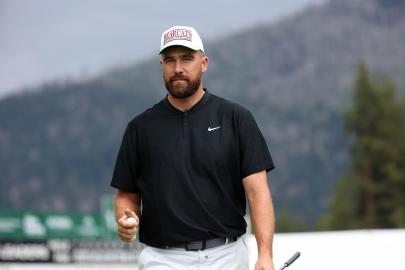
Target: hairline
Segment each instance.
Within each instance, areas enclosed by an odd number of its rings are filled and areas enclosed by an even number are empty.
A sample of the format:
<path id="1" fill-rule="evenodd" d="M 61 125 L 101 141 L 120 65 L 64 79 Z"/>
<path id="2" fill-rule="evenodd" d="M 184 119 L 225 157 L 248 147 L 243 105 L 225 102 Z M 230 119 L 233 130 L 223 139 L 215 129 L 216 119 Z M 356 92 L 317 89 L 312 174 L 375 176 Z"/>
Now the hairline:
<path id="1" fill-rule="evenodd" d="M 200 52 L 202 57 L 206 56 L 206 54 L 201 50 L 194 50 L 188 47 L 179 45 L 172 45 L 174 46 L 170 46 L 164 49 L 160 53 L 161 58 L 163 59 L 165 52 L 167 49 L 176 47 L 181 48 L 183 48 L 190 51 L 194 53 L 196 52 Z"/>

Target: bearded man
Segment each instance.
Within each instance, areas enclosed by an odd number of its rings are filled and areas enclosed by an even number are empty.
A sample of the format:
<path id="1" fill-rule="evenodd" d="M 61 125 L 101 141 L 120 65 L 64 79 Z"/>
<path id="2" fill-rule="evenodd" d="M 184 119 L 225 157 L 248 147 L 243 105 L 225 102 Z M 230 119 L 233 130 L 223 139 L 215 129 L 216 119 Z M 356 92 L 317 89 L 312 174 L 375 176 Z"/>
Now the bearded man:
<path id="1" fill-rule="evenodd" d="M 250 112 L 242 106 L 214 95 L 203 87 L 202 76 L 207 71 L 209 61 L 198 33 L 194 28 L 186 26 L 173 26 L 161 35 L 160 60 L 167 96 L 154 106 L 137 116 L 128 123 L 117 158 L 111 185 L 117 189 L 115 201 L 115 212 L 120 240 L 128 242 L 134 241 L 139 228 L 139 239 L 145 246 L 139 256 L 140 269 L 150 270 L 171 269 L 216 269 L 239 270 L 248 269 L 249 253 L 241 236 L 246 233 L 246 197 L 250 208 L 252 224 L 258 247 L 258 258 L 255 269 L 273 269 L 272 248 L 274 228 L 274 213 L 270 190 L 267 179 L 267 172 L 274 168 L 273 162 L 264 138 Z"/>

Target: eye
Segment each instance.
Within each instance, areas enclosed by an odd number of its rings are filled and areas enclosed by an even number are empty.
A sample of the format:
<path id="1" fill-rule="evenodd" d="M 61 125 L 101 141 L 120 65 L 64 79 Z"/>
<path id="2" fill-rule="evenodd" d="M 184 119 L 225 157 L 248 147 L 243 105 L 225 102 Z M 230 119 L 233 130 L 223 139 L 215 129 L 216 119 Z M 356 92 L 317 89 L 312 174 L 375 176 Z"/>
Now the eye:
<path id="1" fill-rule="evenodd" d="M 168 58 L 164 59 L 164 62 L 167 63 L 173 63 L 174 61 L 174 59 L 172 58 Z"/>
<path id="2" fill-rule="evenodd" d="M 182 61 L 186 62 L 190 62 L 194 60 L 195 59 L 191 56 L 186 56 L 182 58 Z"/>

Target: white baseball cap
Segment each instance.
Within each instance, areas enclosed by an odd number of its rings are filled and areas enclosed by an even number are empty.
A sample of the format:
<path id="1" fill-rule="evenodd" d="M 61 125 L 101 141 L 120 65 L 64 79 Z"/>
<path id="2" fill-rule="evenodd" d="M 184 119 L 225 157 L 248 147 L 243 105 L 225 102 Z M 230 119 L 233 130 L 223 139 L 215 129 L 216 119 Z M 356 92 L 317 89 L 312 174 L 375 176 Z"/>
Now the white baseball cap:
<path id="1" fill-rule="evenodd" d="M 161 43 L 160 50 L 159 54 L 161 54 L 163 50 L 169 47 L 174 46 L 182 46 L 187 47 L 193 50 L 200 50 L 204 53 L 204 49 L 202 41 L 198 33 L 194 28 L 187 26 L 174 26 L 163 32 L 161 39 Z"/>

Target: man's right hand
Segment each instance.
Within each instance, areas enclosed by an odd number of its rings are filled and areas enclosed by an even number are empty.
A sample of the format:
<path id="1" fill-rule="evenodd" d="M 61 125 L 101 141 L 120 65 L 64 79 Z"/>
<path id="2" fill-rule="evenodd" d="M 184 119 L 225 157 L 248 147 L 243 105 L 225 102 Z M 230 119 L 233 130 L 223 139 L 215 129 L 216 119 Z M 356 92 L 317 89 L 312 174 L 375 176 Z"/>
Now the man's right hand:
<path id="1" fill-rule="evenodd" d="M 128 209 L 127 210 L 126 208 L 125 213 L 122 217 L 117 220 L 118 228 L 118 235 L 121 240 L 125 242 L 131 242 L 136 239 L 136 235 L 138 230 L 139 224 L 139 219 L 135 213 L 135 212 Z M 131 217 L 135 220 L 132 221 L 127 219 Z"/>

